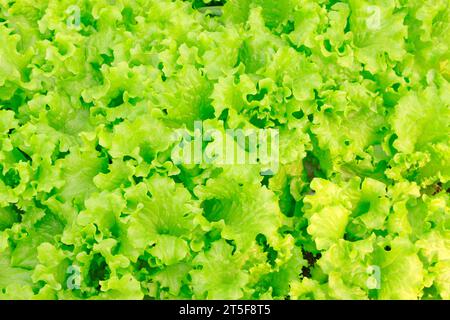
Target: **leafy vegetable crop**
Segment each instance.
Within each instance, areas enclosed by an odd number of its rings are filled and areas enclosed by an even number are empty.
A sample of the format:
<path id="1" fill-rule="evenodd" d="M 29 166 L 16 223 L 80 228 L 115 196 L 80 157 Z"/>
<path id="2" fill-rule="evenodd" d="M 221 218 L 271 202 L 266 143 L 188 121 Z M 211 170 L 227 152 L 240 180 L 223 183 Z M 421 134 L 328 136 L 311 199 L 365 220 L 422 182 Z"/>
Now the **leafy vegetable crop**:
<path id="1" fill-rule="evenodd" d="M 227 1 L 111 0 L 0 0 L 0 261 L 0 299 L 450 299 L 449 141 L 450 107 L 450 9 L 448 0 L 231 0 Z M 258 157 L 257 164 L 174 161 L 173 149 L 193 146 L 174 133 L 196 137 L 195 123 L 201 122 L 203 130 L 226 134 L 228 130 L 278 131 L 278 167 L 265 175 L 263 159 Z M 203 152 L 222 141 L 217 136 L 204 138 L 198 146 Z M 250 146 L 234 141 L 233 146 L 251 155 Z"/>

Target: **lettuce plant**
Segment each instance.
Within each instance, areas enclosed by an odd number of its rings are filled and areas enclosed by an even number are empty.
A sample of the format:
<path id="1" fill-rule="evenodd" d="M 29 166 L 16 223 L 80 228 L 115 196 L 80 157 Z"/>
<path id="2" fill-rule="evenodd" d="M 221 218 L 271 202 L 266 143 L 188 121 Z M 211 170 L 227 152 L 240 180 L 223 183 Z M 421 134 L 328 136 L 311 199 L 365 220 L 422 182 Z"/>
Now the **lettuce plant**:
<path id="1" fill-rule="evenodd" d="M 230 0 L 226 1 L 112 0 L 0 0 L 0 261 L 0 299 L 450 299 L 449 177 L 450 173 L 450 9 L 448 0 Z M 221 149 L 221 138 L 231 130 L 254 132 L 277 131 L 277 145 L 269 150 L 278 154 L 276 170 L 267 170 L 263 160 L 226 162 L 173 160 L 174 148 L 192 150 L 198 121 L 205 132 L 218 132 L 194 145 L 204 152 Z M 234 138 L 231 146 L 252 157 L 251 146 Z"/>

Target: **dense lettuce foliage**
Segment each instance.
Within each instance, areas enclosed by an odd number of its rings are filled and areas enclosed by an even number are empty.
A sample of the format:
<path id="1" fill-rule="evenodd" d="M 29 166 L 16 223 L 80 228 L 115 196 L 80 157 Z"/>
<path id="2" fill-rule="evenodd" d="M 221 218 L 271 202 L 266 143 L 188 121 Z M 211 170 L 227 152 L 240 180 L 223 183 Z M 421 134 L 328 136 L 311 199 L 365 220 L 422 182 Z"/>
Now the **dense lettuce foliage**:
<path id="1" fill-rule="evenodd" d="M 0 0 L 0 247 L 0 299 L 450 299 L 450 226 L 449 211 L 450 143 L 450 6 L 448 0 L 230 0 L 226 1 L 112 0 Z M 280 133 L 280 165 L 274 176 L 261 176 L 258 165 L 183 164 L 172 161 L 171 150 L 179 142 L 173 132 L 178 129 L 192 130 L 195 120 L 215 129 L 278 129 Z"/>

